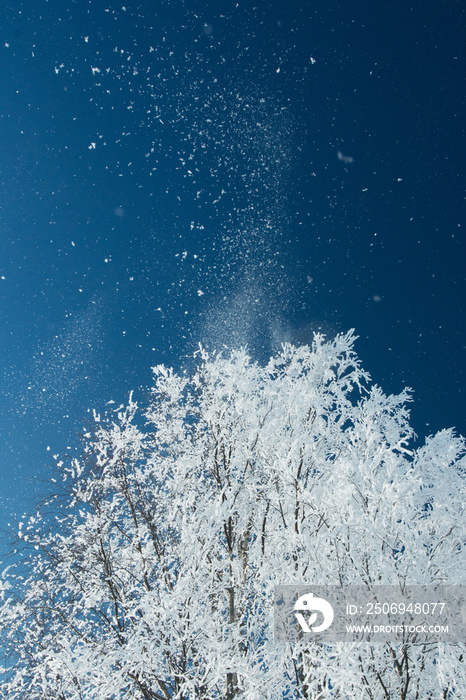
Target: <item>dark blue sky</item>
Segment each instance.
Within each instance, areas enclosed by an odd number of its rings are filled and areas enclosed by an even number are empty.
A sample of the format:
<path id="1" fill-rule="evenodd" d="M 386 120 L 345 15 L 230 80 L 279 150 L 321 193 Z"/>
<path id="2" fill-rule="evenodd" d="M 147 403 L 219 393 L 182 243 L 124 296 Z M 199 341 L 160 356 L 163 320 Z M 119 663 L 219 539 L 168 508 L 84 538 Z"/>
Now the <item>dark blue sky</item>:
<path id="1" fill-rule="evenodd" d="M 356 347 L 365 368 L 386 392 L 398 392 L 406 385 L 413 387 L 412 422 L 420 437 L 452 425 L 465 435 L 465 357 L 464 126 L 465 10 L 461 1 L 324 2 L 202 1 L 105 2 L 81 0 L 11 0 L 0 7 L 1 105 L 0 188 L 0 346 L 4 388 L 0 406 L 1 520 L 30 509 L 51 471 L 52 454 L 79 447 L 79 435 L 90 408 L 102 411 L 109 400 L 123 402 L 130 390 L 148 386 L 153 364 L 190 365 L 198 341 L 217 348 L 247 343 L 255 357 L 263 360 L 282 341 L 311 342 L 314 329 L 330 335 L 354 327 L 360 338 Z"/>

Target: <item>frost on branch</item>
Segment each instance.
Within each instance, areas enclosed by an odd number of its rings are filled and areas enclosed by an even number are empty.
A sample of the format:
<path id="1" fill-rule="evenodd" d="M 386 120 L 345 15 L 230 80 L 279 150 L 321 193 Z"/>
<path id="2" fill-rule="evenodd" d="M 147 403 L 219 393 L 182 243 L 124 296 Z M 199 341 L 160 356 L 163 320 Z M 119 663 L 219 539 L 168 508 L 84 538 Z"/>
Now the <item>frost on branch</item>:
<path id="1" fill-rule="evenodd" d="M 262 368 L 252 361 L 245 350 L 210 357 L 201 349 L 194 375 L 178 374 L 162 366 L 154 368 L 155 381 L 148 406 L 142 412 L 133 399 L 105 418 L 97 419 L 80 458 L 60 467 L 66 500 L 58 512 L 45 509 L 21 524 L 18 535 L 24 544 L 21 561 L 4 572 L 1 585 L 0 627 L 11 663 L 3 685 L 4 696 L 16 700 L 26 697 L 36 700 L 180 699 L 383 698 L 461 698 L 466 691 L 462 648 L 396 644 L 337 647 L 313 644 L 292 649 L 274 642 L 272 630 L 273 586 L 292 583 L 347 585 L 461 583 L 465 575 L 465 478 L 464 441 L 448 430 L 430 438 L 421 449 L 412 450 L 407 391 L 387 397 L 362 370 L 353 349 L 354 336 L 349 333 L 328 341 L 316 334 L 312 348 L 287 345 Z"/>

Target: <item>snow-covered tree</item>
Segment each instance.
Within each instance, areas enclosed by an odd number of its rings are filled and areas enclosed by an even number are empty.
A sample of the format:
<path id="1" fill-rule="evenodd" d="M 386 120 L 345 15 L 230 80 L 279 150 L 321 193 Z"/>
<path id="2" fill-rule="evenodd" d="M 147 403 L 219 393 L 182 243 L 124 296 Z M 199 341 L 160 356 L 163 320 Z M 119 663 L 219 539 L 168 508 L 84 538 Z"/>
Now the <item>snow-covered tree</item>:
<path id="1" fill-rule="evenodd" d="M 353 350 L 354 337 L 351 332 L 329 341 L 316 334 L 312 348 L 287 345 L 263 367 L 251 361 L 244 349 L 224 357 L 199 351 L 197 369 L 190 375 L 157 366 L 149 405 L 141 412 L 134 400 L 101 419 L 97 414 L 80 459 L 59 463 L 62 491 L 32 517 L 20 522 L 21 558 L 3 573 L 0 624 L 3 646 L 9 650 L 11 662 L 2 691 L 11 700 L 209 699 L 354 698 L 465 698 L 464 646 L 406 643 L 325 645 L 301 641 L 293 647 L 273 639 L 273 589 L 278 584 L 348 585 L 462 583 L 466 572 L 464 546 L 466 538 L 464 441 L 448 429 L 431 438 L 418 451 L 410 448 L 413 435 L 405 405 L 410 395 L 386 396 L 377 385 L 372 387 Z"/>

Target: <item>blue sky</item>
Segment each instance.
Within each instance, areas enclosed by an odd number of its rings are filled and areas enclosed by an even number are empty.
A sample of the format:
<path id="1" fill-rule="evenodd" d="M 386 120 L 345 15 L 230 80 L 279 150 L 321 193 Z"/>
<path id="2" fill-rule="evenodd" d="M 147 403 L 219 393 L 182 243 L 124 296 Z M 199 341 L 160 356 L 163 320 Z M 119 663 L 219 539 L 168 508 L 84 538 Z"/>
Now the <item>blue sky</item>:
<path id="1" fill-rule="evenodd" d="M 0 356 L 4 377 L 0 408 L 0 508 L 3 521 L 30 509 L 52 474 L 52 454 L 76 451 L 89 409 L 104 410 L 108 401 L 123 402 L 133 388 L 142 401 L 155 363 L 189 367 L 198 342 L 217 349 L 247 343 L 256 359 L 263 360 L 283 341 L 310 342 L 316 329 L 330 335 L 354 327 L 360 338 L 356 347 L 364 366 L 386 392 L 399 392 L 406 385 L 413 387 L 412 422 L 420 438 L 450 425 L 465 435 L 464 232 L 464 9 L 460 1 L 438 2 L 249 2 L 121 2 L 29 0 L 1 4 L 0 46 L 2 91 L 0 165 Z"/>

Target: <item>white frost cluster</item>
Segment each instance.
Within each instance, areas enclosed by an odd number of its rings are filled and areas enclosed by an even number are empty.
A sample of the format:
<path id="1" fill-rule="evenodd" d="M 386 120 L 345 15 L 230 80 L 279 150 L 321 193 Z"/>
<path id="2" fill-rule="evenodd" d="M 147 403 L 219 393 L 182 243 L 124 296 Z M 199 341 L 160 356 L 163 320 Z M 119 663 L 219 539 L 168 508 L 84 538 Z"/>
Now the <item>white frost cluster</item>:
<path id="1" fill-rule="evenodd" d="M 464 646 L 381 644 L 344 646 L 300 643 L 293 649 L 272 640 L 273 586 L 280 584 L 406 584 L 461 583 L 465 576 L 464 542 L 466 538 L 464 441 L 445 430 L 416 451 L 409 449 L 412 435 L 405 403 L 410 395 L 387 396 L 376 386 L 370 386 L 353 350 L 352 332 L 329 341 L 316 334 L 312 348 L 287 345 L 262 368 L 242 350 L 225 357 L 199 352 L 197 370 L 190 376 L 158 366 L 149 406 L 142 415 L 132 398 L 105 420 L 98 417 L 82 457 L 62 470 L 66 504 L 32 521 L 25 520 L 20 532 L 29 558 L 4 573 L 0 619 L 1 636 L 15 661 L 2 688 L 5 697 L 45 699 L 201 699 L 364 698 L 465 698 Z"/>

